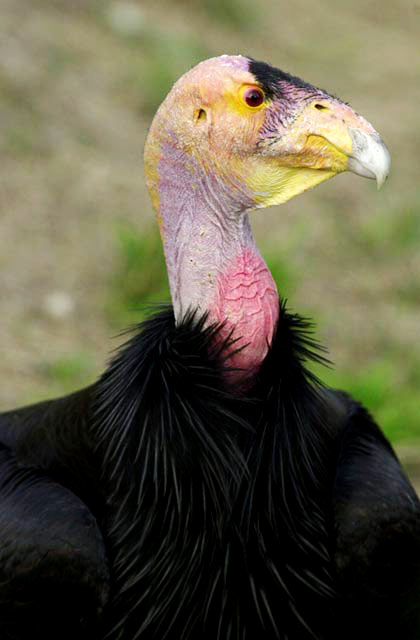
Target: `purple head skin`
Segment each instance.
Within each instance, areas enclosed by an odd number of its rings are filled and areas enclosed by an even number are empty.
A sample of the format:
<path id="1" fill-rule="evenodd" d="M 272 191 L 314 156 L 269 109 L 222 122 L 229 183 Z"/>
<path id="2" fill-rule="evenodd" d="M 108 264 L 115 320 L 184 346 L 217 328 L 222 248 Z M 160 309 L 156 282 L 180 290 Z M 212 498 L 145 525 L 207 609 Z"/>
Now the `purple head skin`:
<path id="1" fill-rule="evenodd" d="M 208 322 L 223 322 L 220 339 L 231 333 L 243 350 L 231 356 L 229 364 L 238 370 L 230 376 L 230 382 L 242 391 L 253 380 L 272 340 L 278 316 L 278 299 L 276 285 L 254 242 L 248 219 L 249 210 L 281 203 L 345 170 L 376 178 L 379 185 L 386 179 L 390 164 L 389 155 L 379 136 L 370 124 L 347 105 L 323 91 L 268 65 L 240 56 L 223 56 L 201 62 L 177 82 L 159 109 L 151 126 L 145 149 L 146 179 L 161 230 L 176 321 L 180 322 L 189 309 L 208 314 Z"/>

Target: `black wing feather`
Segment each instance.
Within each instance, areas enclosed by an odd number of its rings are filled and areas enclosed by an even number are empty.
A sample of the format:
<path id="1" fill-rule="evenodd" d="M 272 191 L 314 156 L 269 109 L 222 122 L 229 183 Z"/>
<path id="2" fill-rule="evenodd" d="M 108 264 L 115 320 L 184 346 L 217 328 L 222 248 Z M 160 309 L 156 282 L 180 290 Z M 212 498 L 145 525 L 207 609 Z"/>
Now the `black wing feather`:
<path id="1" fill-rule="evenodd" d="M 23 638 L 38 637 L 48 640 L 82 638 L 88 640 L 99 637 L 99 624 L 101 613 L 107 599 L 108 587 L 108 572 L 103 540 L 95 519 L 83 503 L 68 490 L 36 470 L 23 466 L 9 450 L 1 445 L 0 450 L 0 638 Z"/>
<path id="2" fill-rule="evenodd" d="M 335 557 L 341 589 L 346 603 L 343 616 L 347 621 L 348 637 L 371 637 L 415 639 L 420 637 L 420 503 L 415 492 L 388 442 L 367 412 L 353 402 L 346 427 L 342 434 L 333 495 L 336 533 L 336 546 Z"/>
<path id="3" fill-rule="evenodd" d="M 60 483 L 69 488 L 85 502 L 94 513 L 96 518 L 101 519 L 104 499 L 99 481 L 101 461 L 96 458 L 94 452 L 95 435 L 92 430 L 95 387 L 91 386 L 66 396 L 10 411 L 0 414 L 0 442 L 15 453 L 20 462 L 26 465 L 43 471 Z"/>

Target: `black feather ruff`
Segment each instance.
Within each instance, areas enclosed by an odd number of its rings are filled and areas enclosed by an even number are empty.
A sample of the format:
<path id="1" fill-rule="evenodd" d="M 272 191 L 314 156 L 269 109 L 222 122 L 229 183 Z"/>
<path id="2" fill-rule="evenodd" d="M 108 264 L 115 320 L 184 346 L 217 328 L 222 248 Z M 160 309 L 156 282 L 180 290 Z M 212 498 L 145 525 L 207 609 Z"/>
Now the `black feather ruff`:
<path id="1" fill-rule="evenodd" d="M 328 537 L 334 458 L 333 437 L 324 405 L 322 388 L 304 365 L 304 360 L 324 360 L 317 345 L 311 340 L 309 324 L 297 316 L 288 314 L 281 304 L 277 333 L 254 387 L 243 397 L 237 396 L 224 383 L 225 361 L 234 346 L 227 340 L 217 352 L 214 347 L 218 327 L 205 327 L 205 319 L 191 314 L 177 327 L 170 309 L 143 323 L 138 334 L 121 350 L 97 385 L 96 420 L 99 458 L 103 458 L 103 489 L 108 498 L 107 519 L 103 526 L 113 576 L 111 605 L 108 615 L 106 637 L 113 640 L 190 639 L 232 640 L 334 638 L 331 614 L 335 597 Z"/>

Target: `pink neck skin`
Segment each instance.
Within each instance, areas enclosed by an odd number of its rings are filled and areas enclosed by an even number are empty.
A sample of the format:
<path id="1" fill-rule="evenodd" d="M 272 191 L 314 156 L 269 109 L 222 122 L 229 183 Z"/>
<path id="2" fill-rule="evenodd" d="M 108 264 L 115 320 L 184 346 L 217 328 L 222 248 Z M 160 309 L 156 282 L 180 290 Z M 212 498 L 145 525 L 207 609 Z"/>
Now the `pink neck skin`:
<path id="1" fill-rule="evenodd" d="M 233 347 L 242 349 L 230 357 L 228 364 L 238 370 L 228 375 L 237 383 L 243 377 L 252 382 L 271 344 L 278 317 L 278 294 L 276 285 L 266 264 L 254 245 L 241 248 L 235 257 L 218 276 L 216 293 L 210 309 L 210 320 L 224 323 L 219 336 L 227 338 L 231 335 L 234 339 L 239 338 Z"/>
<path id="2" fill-rule="evenodd" d="M 226 364 L 230 368 L 239 369 L 228 374 L 229 381 L 243 389 L 252 382 L 271 344 L 278 317 L 278 297 L 277 288 L 270 272 L 256 246 L 246 212 L 254 203 L 242 185 L 228 184 L 214 174 L 206 173 L 192 157 L 179 150 L 172 143 L 162 145 L 158 170 L 159 176 L 159 216 L 162 222 L 161 229 L 176 322 L 181 322 L 187 311 L 197 309 L 199 313 L 208 313 L 208 323 L 224 323 L 219 335 L 221 340 L 229 336 L 236 341 L 231 350 L 242 349 L 231 355 Z"/>

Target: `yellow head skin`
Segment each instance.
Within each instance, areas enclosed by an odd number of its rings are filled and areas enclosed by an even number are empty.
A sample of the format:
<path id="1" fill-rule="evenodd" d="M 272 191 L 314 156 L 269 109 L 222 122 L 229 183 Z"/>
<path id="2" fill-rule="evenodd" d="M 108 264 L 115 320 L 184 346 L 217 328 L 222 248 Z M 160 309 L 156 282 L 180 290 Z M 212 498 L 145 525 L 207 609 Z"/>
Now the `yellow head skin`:
<path id="1" fill-rule="evenodd" d="M 256 62 L 241 56 L 222 56 L 202 62 L 179 79 L 159 109 L 151 127 L 145 150 L 146 177 L 155 208 L 159 211 L 158 183 L 159 179 L 158 166 L 164 142 L 175 147 L 189 155 L 194 163 L 223 180 L 231 191 L 237 191 L 239 211 L 244 208 L 244 191 L 248 206 L 259 208 L 281 203 L 343 171 L 350 170 L 369 177 L 377 177 L 378 184 L 384 181 L 389 171 L 390 159 L 385 146 L 371 124 L 345 104 L 325 92 L 263 63 Z M 262 94 L 262 102 L 255 106 L 247 103 L 248 92 L 253 89 Z"/>

